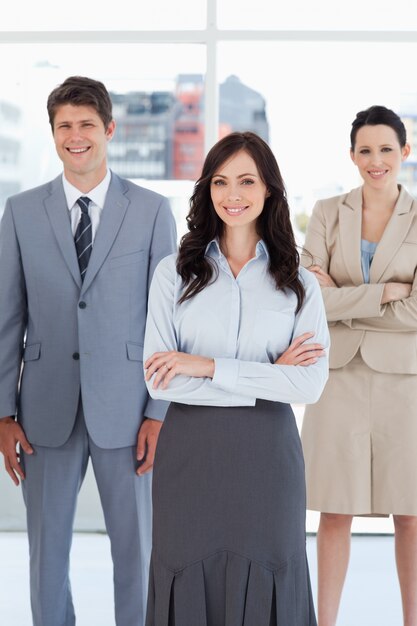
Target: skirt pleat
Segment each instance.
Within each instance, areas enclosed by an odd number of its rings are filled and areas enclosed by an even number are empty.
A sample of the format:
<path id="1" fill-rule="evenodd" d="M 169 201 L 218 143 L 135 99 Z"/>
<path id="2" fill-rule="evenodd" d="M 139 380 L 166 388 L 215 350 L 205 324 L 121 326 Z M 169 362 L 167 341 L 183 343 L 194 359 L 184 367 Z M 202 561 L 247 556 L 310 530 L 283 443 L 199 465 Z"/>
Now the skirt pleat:
<path id="1" fill-rule="evenodd" d="M 225 626 L 240 626 L 244 623 L 246 599 L 247 598 L 250 569 L 250 561 L 232 553 L 228 553 L 227 567 L 226 572 L 226 583 L 225 587 L 226 591 L 225 608 Z"/>
<path id="2" fill-rule="evenodd" d="M 273 573 L 256 563 L 252 562 L 250 570 L 246 600 L 243 626 L 270 626 L 271 620 L 272 603 L 274 587 Z"/>
<path id="3" fill-rule="evenodd" d="M 276 596 L 276 620 L 277 626 L 284 626 L 302 624 L 311 624 L 315 623 L 315 616 L 307 561 L 305 554 L 301 553 L 297 557 L 289 560 L 285 565 L 274 572 L 274 580 Z M 307 595 L 303 590 L 307 589 Z"/>
<path id="4" fill-rule="evenodd" d="M 148 599 L 148 613 L 154 616 L 154 626 L 168 626 L 170 619 L 169 615 L 170 611 L 170 604 L 172 589 L 174 578 L 174 573 L 164 567 L 156 558 L 151 559 Z"/>
<path id="5" fill-rule="evenodd" d="M 177 625 L 188 624 L 196 626 L 207 626 L 206 609 L 206 587 L 202 562 L 196 562 L 175 575 L 172 591 L 173 612 L 175 617 L 174 623 Z"/>

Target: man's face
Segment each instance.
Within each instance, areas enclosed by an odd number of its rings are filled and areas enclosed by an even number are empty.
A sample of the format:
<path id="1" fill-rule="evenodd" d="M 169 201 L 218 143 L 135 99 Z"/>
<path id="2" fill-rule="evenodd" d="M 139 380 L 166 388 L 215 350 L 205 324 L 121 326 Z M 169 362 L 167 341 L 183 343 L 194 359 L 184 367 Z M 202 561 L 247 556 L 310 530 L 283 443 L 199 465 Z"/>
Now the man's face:
<path id="1" fill-rule="evenodd" d="M 74 184 L 83 180 L 97 184 L 105 177 L 107 166 L 107 143 L 113 136 L 116 122 L 112 121 L 106 129 L 101 118 L 93 107 L 81 105 L 77 106 L 66 104 L 57 108 L 55 115 L 53 127 L 53 135 L 57 152 L 64 165 L 64 171 L 68 180 Z"/>

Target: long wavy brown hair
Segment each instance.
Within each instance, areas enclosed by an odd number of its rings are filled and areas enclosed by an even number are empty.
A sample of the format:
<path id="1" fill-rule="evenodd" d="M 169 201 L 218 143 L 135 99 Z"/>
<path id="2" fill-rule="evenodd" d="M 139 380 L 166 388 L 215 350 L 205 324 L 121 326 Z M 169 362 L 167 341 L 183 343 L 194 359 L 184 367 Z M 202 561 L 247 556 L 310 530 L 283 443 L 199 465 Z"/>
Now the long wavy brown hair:
<path id="1" fill-rule="evenodd" d="M 188 232 L 181 239 L 177 261 L 177 271 L 183 281 L 184 291 L 180 299 L 180 303 L 190 299 L 201 291 L 211 282 L 217 278 L 218 270 L 211 258 L 205 255 L 207 245 L 214 238 L 221 242 L 225 227 L 223 222 L 216 213 L 211 198 L 211 186 L 212 178 L 226 161 L 242 150 L 248 153 L 256 164 L 259 174 L 269 193 L 265 200 L 264 207 L 256 222 L 257 232 L 266 245 L 269 253 L 269 263 L 268 270 L 275 282 L 277 289 L 290 289 L 297 295 L 297 313 L 304 302 L 305 290 L 299 275 L 299 257 L 291 224 L 285 188 L 277 162 L 267 143 L 253 132 L 233 132 L 217 142 L 208 153 L 203 166 L 202 175 L 196 183 L 190 201 L 190 210 L 187 217 Z"/>

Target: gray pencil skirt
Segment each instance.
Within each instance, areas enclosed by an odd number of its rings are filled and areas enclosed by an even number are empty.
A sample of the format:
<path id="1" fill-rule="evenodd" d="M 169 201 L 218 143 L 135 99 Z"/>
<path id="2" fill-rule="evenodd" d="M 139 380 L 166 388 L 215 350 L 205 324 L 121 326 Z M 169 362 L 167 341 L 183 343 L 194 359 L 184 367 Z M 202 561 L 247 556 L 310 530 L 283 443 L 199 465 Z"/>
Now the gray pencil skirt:
<path id="1" fill-rule="evenodd" d="M 305 548 L 305 490 L 304 467 L 301 445 L 292 409 L 289 405 L 258 400 L 255 407 L 206 407 L 171 403 L 160 436 L 155 460 L 153 482 L 153 540 L 146 626 L 316 626 Z"/>

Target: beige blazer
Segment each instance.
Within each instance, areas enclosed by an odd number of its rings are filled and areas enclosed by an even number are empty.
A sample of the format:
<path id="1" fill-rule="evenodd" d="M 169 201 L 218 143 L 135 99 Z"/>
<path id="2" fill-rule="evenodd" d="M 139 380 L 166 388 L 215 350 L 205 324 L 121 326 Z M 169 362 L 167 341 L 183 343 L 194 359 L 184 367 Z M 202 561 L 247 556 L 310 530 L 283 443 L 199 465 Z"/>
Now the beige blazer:
<path id="1" fill-rule="evenodd" d="M 391 218 L 378 245 L 370 270 L 370 284 L 363 284 L 360 247 L 362 212 L 362 186 L 340 196 L 318 201 L 314 208 L 308 227 L 302 262 L 305 267 L 315 263 L 332 276 L 338 287 L 327 287 L 322 290 L 331 336 L 330 368 L 340 368 L 347 364 L 360 349 L 362 357 L 369 367 L 375 370 L 388 373 L 417 374 L 417 202 L 402 188 Z M 385 282 L 412 282 L 413 288 L 410 297 L 401 301 L 380 305 Z"/>

